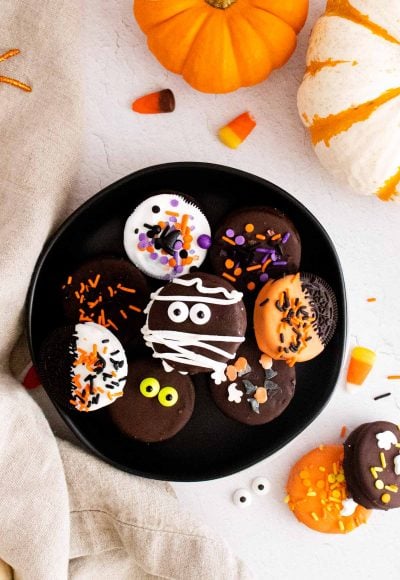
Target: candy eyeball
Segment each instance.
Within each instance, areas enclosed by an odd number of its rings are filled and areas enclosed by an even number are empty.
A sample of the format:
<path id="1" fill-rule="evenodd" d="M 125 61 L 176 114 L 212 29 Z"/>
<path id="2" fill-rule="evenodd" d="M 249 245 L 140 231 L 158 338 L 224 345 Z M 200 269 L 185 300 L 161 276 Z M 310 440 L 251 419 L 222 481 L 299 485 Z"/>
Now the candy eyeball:
<path id="1" fill-rule="evenodd" d="M 255 494 L 260 496 L 267 495 L 271 489 L 271 485 L 269 481 L 264 477 L 256 477 L 252 482 L 252 489 Z"/>
<path id="2" fill-rule="evenodd" d="M 233 495 L 233 502 L 237 507 L 242 508 L 248 507 L 251 505 L 252 501 L 252 497 L 249 491 L 243 488 L 236 490 Z"/>
<path id="3" fill-rule="evenodd" d="M 149 377 L 142 380 L 140 384 L 140 390 L 141 394 L 147 398 L 151 398 L 157 396 L 160 390 L 160 384 L 157 378 Z"/>
<path id="4" fill-rule="evenodd" d="M 165 407 L 172 407 L 177 403 L 178 399 L 178 395 L 177 390 L 171 386 L 167 386 L 162 388 L 158 394 L 158 399 L 161 405 Z"/>

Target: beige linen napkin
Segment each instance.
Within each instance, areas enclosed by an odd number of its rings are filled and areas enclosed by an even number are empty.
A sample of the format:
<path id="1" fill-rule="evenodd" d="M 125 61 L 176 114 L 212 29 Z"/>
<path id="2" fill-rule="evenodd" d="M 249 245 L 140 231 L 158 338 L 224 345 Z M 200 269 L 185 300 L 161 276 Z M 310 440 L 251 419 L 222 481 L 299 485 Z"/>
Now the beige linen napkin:
<path id="1" fill-rule="evenodd" d="M 9 371 L 10 352 L 23 327 L 23 306 L 33 267 L 48 234 L 61 218 L 78 160 L 81 122 L 79 76 L 79 0 L 2 0 L 0 22 L 0 54 L 16 48 L 7 60 L 0 60 L 0 76 L 14 79 L 32 87 L 32 92 L 26 92 L 7 82 L 0 82 L 0 320 L 2 332 L 0 338 L 0 558 L 11 565 L 16 579 L 42 580 L 75 579 L 95 580 L 150 578 L 208 579 L 249 578 L 248 572 L 214 533 L 181 511 L 168 484 L 146 480 L 118 471 L 69 443 L 56 440 L 41 410 Z M 0 563 L 0 576 L 9 577 L 9 568 Z"/>

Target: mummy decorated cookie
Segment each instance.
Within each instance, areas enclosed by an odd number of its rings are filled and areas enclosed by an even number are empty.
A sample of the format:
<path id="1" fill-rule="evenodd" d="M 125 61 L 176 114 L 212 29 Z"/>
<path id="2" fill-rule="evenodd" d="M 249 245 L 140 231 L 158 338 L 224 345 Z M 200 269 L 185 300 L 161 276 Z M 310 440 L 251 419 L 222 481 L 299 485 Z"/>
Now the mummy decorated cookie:
<path id="1" fill-rule="evenodd" d="M 59 328 L 51 334 L 43 346 L 40 364 L 40 374 L 46 389 L 51 392 L 55 400 L 65 408 L 72 408 L 78 411 L 86 412 L 95 411 L 112 403 L 118 398 L 122 396 L 127 377 L 127 361 L 125 353 L 121 344 L 114 334 L 104 327 L 93 322 L 79 323 L 72 327 Z"/>
<path id="2" fill-rule="evenodd" d="M 377 421 L 361 425 L 349 435 L 344 445 L 344 466 L 349 489 L 355 501 L 367 508 L 385 510 L 400 507 L 400 430 L 398 426 L 392 423 L 384 421 Z"/>
<path id="3" fill-rule="evenodd" d="M 142 202 L 133 212 L 127 220 L 124 231 L 124 246 L 129 259 L 141 270 L 150 277 L 167 280 L 188 274 L 193 267 L 198 268 L 203 262 L 211 243 L 211 235 L 209 223 L 198 207 L 191 201 L 179 194 L 169 192 L 152 196 Z"/>
<path id="4" fill-rule="evenodd" d="M 259 425 L 269 422 L 281 414 L 291 401 L 295 390 L 295 369 L 289 366 L 283 361 L 275 361 L 259 351 L 254 341 L 247 339 L 245 343 L 240 346 L 234 360 L 230 362 L 225 371 L 227 379 L 223 385 L 210 384 L 212 398 L 223 413 L 240 422 L 250 425 Z"/>
<path id="5" fill-rule="evenodd" d="M 247 320 L 241 293 L 235 290 L 229 282 L 214 275 L 199 272 L 181 278 L 177 278 L 151 295 L 151 300 L 146 309 L 147 319 L 142 331 L 146 345 L 153 349 L 153 356 L 161 360 L 166 370 L 176 370 L 187 373 L 212 372 L 211 378 L 218 384 L 227 380 L 225 373 L 227 363 L 235 358 L 236 351 L 244 340 Z"/>
<path id="6" fill-rule="evenodd" d="M 189 376 L 174 372 L 167 373 L 163 368 L 161 363 L 151 358 L 144 358 L 131 361 L 128 367 L 128 378 L 124 393 L 124 397 L 110 407 L 110 412 L 113 422 L 121 432 L 130 437 L 149 443 L 166 440 L 177 434 L 188 422 L 193 412 L 195 397 L 194 387 Z"/>
<path id="7" fill-rule="evenodd" d="M 143 311 L 148 301 L 149 293 L 147 282 L 141 272 L 129 262 L 121 259 L 100 257 L 83 264 L 76 270 L 67 275 L 61 287 L 64 311 L 67 317 L 71 322 L 94 322 L 108 328 L 122 341 L 138 340 L 140 336 L 140 330 L 145 320 Z"/>
<path id="8" fill-rule="evenodd" d="M 267 282 L 258 294 L 254 309 L 254 330 L 259 349 L 274 359 L 285 360 L 291 367 L 297 362 L 310 360 L 322 352 L 334 334 L 337 322 L 337 304 L 335 296 L 332 290 L 324 280 L 314 274 L 299 273 Z"/>
<path id="9" fill-rule="evenodd" d="M 227 279 L 239 290 L 245 295 L 255 295 L 270 278 L 279 278 L 286 274 L 299 271 L 301 252 L 301 243 L 299 235 L 291 221 L 278 210 L 266 207 L 253 207 L 236 211 L 228 215 L 216 230 L 210 250 L 210 258 L 215 273 Z"/>

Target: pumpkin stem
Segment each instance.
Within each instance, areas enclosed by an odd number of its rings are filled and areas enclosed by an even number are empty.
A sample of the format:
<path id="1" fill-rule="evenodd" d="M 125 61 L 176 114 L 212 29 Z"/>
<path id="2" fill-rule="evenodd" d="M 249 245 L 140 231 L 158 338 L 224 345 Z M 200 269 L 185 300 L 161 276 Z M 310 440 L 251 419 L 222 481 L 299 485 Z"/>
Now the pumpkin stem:
<path id="1" fill-rule="evenodd" d="M 206 3 L 215 8 L 221 9 L 225 9 L 230 7 L 230 6 L 236 2 L 236 0 L 205 0 Z"/>

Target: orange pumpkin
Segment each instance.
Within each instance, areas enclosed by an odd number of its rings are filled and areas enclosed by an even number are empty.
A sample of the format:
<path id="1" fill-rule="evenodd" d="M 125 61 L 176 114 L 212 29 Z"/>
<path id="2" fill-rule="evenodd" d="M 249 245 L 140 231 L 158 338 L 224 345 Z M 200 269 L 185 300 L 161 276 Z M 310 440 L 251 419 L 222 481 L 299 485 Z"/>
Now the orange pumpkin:
<path id="1" fill-rule="evenodd" d="M 134 14 L 139 25 L 148 38 L 148 47 L 164 67 L 173 72 L 181 75 L 192 86 L 198 90 L 209 93 L 226 93 L 244 86 L 250 86 L 260 82 L 267 78 L 273 69 L 283 66 L 296 48 L 296 35 L 301 29 L 308 13 L 308 0 L 134 0 Z"/>

